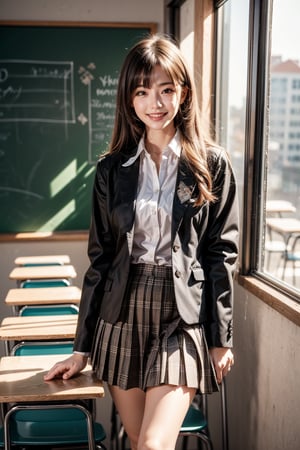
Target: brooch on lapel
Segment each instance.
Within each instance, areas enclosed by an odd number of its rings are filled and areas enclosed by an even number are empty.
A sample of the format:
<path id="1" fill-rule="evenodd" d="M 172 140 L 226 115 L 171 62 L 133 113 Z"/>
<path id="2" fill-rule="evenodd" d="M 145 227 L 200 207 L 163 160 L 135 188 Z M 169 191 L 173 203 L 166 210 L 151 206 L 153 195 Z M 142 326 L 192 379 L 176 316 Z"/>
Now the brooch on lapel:
<path id="1" fill-rule="evenodd" d="M 191 199 L 192 191 L 192 189 L 187 186 L 186 186 L 184 182 L 180 181 L 177 191 L 177 194 L 179 199 L 181 203 L 184 203 Z"/>

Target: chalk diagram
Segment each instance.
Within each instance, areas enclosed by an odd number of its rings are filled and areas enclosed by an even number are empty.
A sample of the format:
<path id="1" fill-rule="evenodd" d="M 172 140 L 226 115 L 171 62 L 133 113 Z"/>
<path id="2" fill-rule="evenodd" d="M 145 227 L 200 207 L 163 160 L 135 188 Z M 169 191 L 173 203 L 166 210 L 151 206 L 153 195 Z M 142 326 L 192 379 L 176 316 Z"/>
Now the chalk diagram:
<path id="1" fill-rule="evenodd" d="M 75 123 L 74 79 L 74 71 L 73 62 L 44 61 L 28 60 L 19 60 L 0 60 L 0 122 L 30 122 Z"/>

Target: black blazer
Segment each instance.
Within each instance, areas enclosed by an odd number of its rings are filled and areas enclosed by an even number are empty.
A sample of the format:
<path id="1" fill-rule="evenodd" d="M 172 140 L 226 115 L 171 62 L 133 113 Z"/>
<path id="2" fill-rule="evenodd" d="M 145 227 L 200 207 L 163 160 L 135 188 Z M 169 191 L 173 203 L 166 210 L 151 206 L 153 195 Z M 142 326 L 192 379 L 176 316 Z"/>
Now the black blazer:
<path id="1" fill-rule="evenodd" d="M 193 205 L 198 191 L 193 173 L 185 162 L 180 157 L 173 205 L 172 222 L 172 262 L 176 301 L 180 315 L 187 324 L 204 324 L 208 346 L 232 347 L 232 310 L 233 298 L 232 287 L 238 247 L 238 212 L 235 179 L 228 158 L 224 150 L 213 148 L 209 150 L 208 160 L 213 179 L 213 191 L 219 199 L 213 203 L 205 203 L 198 208 Z M 136 152 L 130 155 L 122 153 L 110 154 L 98 162 L 93 192 L 93 203 L 88 250 L 90 265 L 84 278 L 74 350 L 84 352 L 90 352 L 98 318 L 112 323 L 118 320 L 130 268 L 130 257 L 132 248 L 133 230 L 139 171 L 139 158 L 129 167 L 122 166 Z M 188 187 L 189 196 L 182 195 L 182 187 Z"/>

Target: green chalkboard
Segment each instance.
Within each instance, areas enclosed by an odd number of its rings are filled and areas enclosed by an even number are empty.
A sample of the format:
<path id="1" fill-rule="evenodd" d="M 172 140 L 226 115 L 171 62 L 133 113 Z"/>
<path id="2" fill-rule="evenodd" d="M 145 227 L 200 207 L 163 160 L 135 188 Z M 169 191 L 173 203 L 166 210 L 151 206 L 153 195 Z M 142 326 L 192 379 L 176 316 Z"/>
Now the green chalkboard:
<path id="1" fill-rule="evenodd" d="M 111 135 L 115 110 L 115 99 L 119 70 L 127 51 L 138 40 L 156 29 L 154 24 L 99 24 L 95 23 L 41 24 L 0 23 L 0 226 L 0 233 L 87 230 L 89 226 L 91 201 L 91 193 L 96 161 L 101 153 L 105 151 Z"/>

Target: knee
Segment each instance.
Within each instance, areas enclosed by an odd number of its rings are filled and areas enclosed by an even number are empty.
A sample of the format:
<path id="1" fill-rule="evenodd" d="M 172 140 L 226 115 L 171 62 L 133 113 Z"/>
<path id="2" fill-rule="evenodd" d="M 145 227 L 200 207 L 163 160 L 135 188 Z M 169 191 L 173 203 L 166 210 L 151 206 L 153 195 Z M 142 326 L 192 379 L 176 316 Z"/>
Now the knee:
<path id="1" fill-rule="evenodd" d="M 144 440 L 142 440 L 140 439 L 138 443 L 137 450 L 169 450 L 169 447 L 165 447 L 165 443 L 161 442 L 161 440 L 157 438 L 152 437 Z"/>

